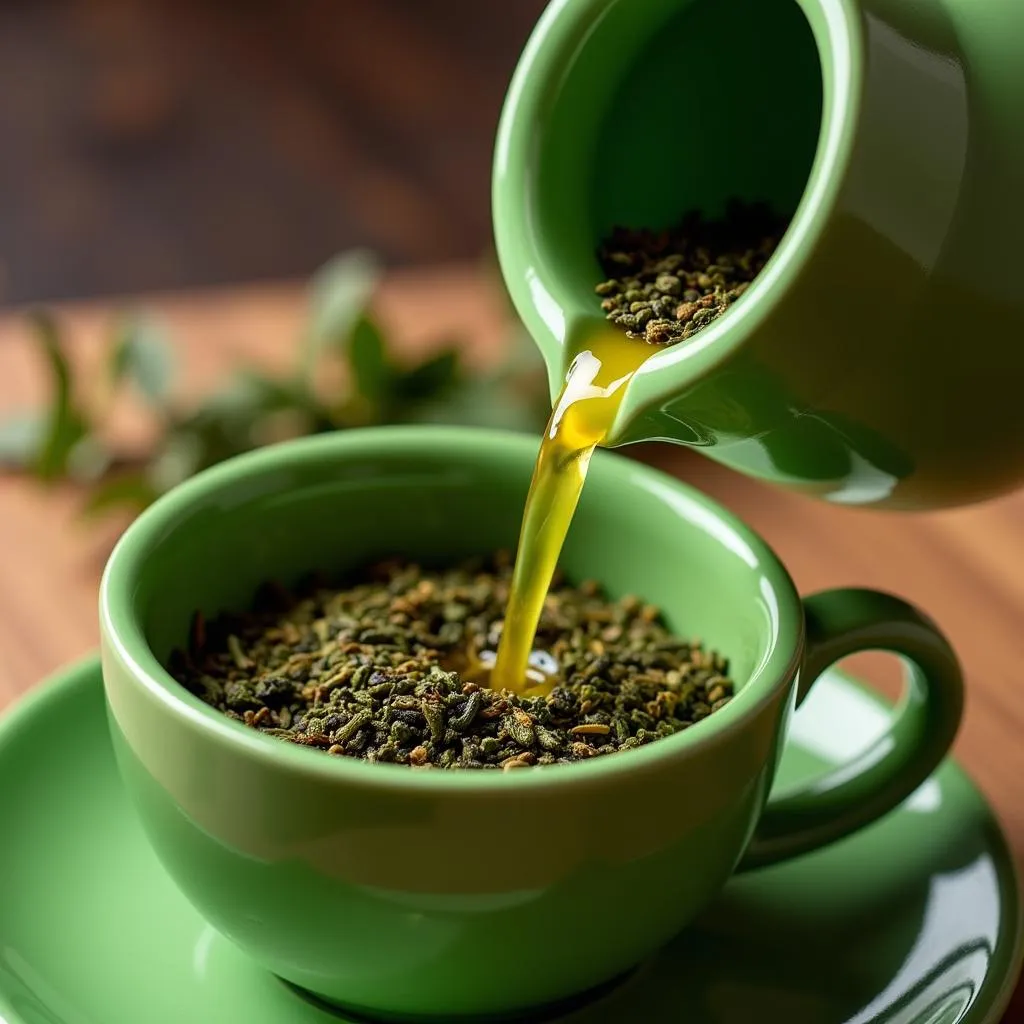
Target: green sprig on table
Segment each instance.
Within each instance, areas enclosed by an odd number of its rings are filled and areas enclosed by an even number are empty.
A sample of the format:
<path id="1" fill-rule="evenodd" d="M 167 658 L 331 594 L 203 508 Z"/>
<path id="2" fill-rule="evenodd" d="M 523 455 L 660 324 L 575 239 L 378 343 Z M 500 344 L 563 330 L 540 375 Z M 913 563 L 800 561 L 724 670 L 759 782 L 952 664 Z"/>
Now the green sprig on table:
<path id="1" fill-rule="evenodd" d="M 29 324 L 51 378 L 48 406 L 0 420 L 0 471 L 30 473 L 42 481 L 72 481 L 88 488 L 83 510 L 91 516 L 117 508 L 137 513 L 184 479 L 227 458 L 278 440 L 368 425 L 423 422 L 487 426 L 539 431 L 549 409 L 543 364 L 521 325 L 511 316 L 504 360 L 492 370 L 467 369 L 456 344 L 434 346 L 431 354 L 417 363 L 398 358 L 372 311 L 372 299 L 382 272 L 373 254 L 358 250 L 330 260 L 312 279 L 308 311 L 291 370 L 275 376 L 249 365 L 238 367 L 225 386 L 197 402 L 178 401 L 173 394 L 176 368 L 172 341 L 160 323 L 146 314 L 125 314 L 115 323 L 97 379 L 77 382 L 67 354 L 69 343 L 49 311 L 30 312 Z M 118 396 L 130 388 L 142 399 L 157 428 L 155 442 L 143 452 L 120 450 L 107 439 L 109 418 Z"/>

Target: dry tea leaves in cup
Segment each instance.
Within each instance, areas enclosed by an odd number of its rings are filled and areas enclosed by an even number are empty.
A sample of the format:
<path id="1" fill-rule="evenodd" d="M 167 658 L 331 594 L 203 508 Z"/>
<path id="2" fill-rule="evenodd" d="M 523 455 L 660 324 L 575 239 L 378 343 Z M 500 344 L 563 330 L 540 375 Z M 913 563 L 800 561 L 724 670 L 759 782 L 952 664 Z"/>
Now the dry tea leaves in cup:
<path id="1" fill-rule="evenodd" d="M 628 337 L 657 345 L 669 345 L 689 338 L 715 320 L 743 294 L 771 257 L 788 224 L 764 204 L 732 201 L 721 219 L 706 219 L 698 212 L 691 212 L 673 230 L 658 232 L 617 227 L 599 248 L 598 259 L 607 279 L 595 287 L 607 319 L 623 329 Z"/>
<path id="2" fill-rule="evenodd" d="M 340 589 L 312 580 L 292 593 L 267 584 L 249 613 L 223 615 L 208 623 L 195 618 L 189 650 L 175 651 L 170 670 L 184 686 L 227 716 L 269 735 L 338 755 L 417 767 L 505 769 L 573 762 L 640 746 L 683 730 L 727 704 L 734 691 L 722 656 L 674 636 L 663 623 L 657 609 L 631 597 L 610 601 L 593 582 L 574 587 L 558 580 L 548 596 L 535 643 L 550 673 L 545 685 L 524 696 L 487 688 L 484 662 L 499 640 L 510 585 L 511 565 L 507 555 L 434 572 L 400 560 L 376 565 Z"/>

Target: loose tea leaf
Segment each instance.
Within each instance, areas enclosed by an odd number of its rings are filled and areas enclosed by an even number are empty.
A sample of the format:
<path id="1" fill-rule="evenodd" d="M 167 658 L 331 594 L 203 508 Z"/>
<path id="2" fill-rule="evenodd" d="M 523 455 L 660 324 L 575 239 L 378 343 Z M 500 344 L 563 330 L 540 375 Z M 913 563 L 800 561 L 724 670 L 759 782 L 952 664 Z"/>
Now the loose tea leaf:
<path id="1" fill-rule="evenodd" d="M 669 345 L 689 338 L 715 320 L 744 293 L 776 249 L 788 223 L 763 204 L 749 204 L 733 201 L 722 219 L 706 221 L 698 211 L 688 214 L 674 230 L 658 232 L 617 227 L 599 249 L 598 258 L 608 279 L 595 286 L 607 319 L 621 327 L 629 337 L 655 345 Z"/>
<path id="2" fill-rule="evenodd" d="M 684 730 L 725 705 L 734 691 L 723 657 L 672 635 L 655 608 L 630 597 L 609 601 L 593 582 L 574 587 L 559 581 L 550 592 L 536 638 L 551 674 L 544 694 L 520 696 L 486 688 L 484 663 L 500 637 L 511 577 L 509 556 L 499 554 L 490 563 L 470 562 L 442 571 L 427 571 L 412 562 L 392 561 L 373 566 L 343 588 L 310 583 L 292 594 L 272 585 L 264 586 L 251 612 L 221 615 L 211 623 L 196 615 L 188 649 L 176 650 L 169 668 L 192 693 L 233 719 L 270 736 L 340 755 L 415 767 L 512 769 L 571 762 L 633 748 Z"/>

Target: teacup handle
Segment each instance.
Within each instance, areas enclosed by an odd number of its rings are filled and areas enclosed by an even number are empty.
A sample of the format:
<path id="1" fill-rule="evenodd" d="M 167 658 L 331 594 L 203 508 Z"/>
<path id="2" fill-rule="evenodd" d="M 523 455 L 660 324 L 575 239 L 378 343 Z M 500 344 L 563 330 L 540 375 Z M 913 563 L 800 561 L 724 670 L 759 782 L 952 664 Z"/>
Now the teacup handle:
<path id="1" fill-rule="evenodd" d="M 770 798 L 738 871 L 763 866 L 817 849 L 864 827 L 897 806 L 925 781 L 947 754 L 957 731 L 963 707 L 962 675 L 954 650 L 935 624 L 912 605 L 891 595 L 867 589 L 836 589 L 805 597 L 806 649 L 797 690 L 797 706 L 828 666 L 855 652 L 882 649 L 905 657 L 908 667 L 904 692 L 886 732 L 854 760 L 780 798 Z"/>

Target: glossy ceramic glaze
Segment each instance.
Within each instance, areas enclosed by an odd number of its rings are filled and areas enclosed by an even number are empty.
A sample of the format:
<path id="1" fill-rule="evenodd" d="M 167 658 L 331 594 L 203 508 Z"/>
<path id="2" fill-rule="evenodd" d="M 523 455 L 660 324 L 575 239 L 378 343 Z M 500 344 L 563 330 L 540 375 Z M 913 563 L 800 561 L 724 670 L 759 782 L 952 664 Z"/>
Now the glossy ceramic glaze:
<path id="1" fill-rule="evenodd" d="M 763 542 L 725 511 L 672 479 L 608 452 L 595 459 L 562 561 L 570 577 L 597 576 L 613 594 L 637 593 L 662 607 L 670 623 L 728 654 L 740 692 L 725 708 L 688 731 L 624 755 L 522 773 L 425 772 L 334 757 L 266 737 L 229 720 L 186 693 L 160 667 L 172 647 L 185 639 L 191 612 L 244 606 L 262 580 L 344 568 L 392 552 L 440 560 L 514 545 L 537 442 L 520 435 L 443 428 L 390 428 L 305 440 L 234 459 L 187 482 L 132 523 L 110 559 L 101 590 L 103 667 L 115 749 L 128 792 L 166 869 L 211 923 L 272 972 L 345 1005 L 398 1014 L 452 1015 L 502 1011 L 559 999 L 605 981 L 649 955 L 706 905 L 736 867 L 761 815 L 791 709 L 827 664 L 865 646 L 897 649 L 917 665 L 900 712 L 875 750 L 813 788 L 772 802 L 747 853 L 747 867 L 794 855 L 852 831 L 893 807 L 929 774 L 947 750 L 960 718 L 961 682 L 955 657 L 934 626 L 896 598 L 864 591 L 835 591 L 800 601 L 786 572 Z M 640 899 L 657 878 L 657 899 Z"/>
<path id="2" fill-rule="evenodd" d="M 757 1020 L 794 1024 L 952 1024 L 997 1024 L 1019 965 L 1021 930 L 1019 895 L 1009 852 L 994 820 L 975 789 L 955 765 L 947 763 L 891 816 L 826 850 L 734 879 L 701 918 L 609 993 L 541 1019 L 551 1024 L 744 1024 Z M 355 1024 L 358 1019 L 318 1007 L 269 974 L 217 933 L 183 897 L 155 858 L 119 781 L 106 725 L 98 660 L 91 659 L 41 686 L 0 723 L 0 816 L 6 824 L 0 850 L 0 1020 L 7 1024 Z M 778 790 L 803 785 L 877 743 L 887 728 L 888 712 L 875 698 L 835 671 L 828 673 L 796 715 L 778 775 Z"/>
<path id="3" fill-rule="evenodd" d="M 689 444 L 743 472 L 836 502 L 919 509 L 967 503 L 1011 490 L 1024 481 L 1024 287 L 1024 203 L 1024 5 L 1017 0 L 554 0 L 534 30 L 510 87 L 496 145 L 493 197 L 496 240 L 505 279 L 519 312 L 546 356 L 553 393 L 562 382 L 564 348 L 575 345 L 595 316 L 596 243 L 616 223 L 662 227 L 696 206 L 714 215 L 729 197 L 765 198 L 796 216 L 773 259 L 736 307 L 693 340 L 651 360 L 629 386 L 613 431 L 612 444 L 659 438 Z"/>

